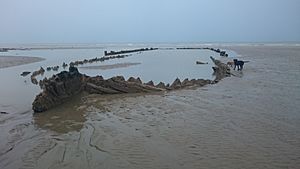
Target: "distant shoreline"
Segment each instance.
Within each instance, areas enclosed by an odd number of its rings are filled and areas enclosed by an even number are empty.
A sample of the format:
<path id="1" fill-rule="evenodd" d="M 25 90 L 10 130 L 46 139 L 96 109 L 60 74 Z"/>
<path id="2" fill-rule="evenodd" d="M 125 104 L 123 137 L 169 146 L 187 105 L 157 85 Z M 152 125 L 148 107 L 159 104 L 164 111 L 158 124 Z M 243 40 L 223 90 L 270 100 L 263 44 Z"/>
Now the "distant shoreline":
<path id="1" fill-rule="evenodd" d="M 13 50 L 52 50 L 69 49 L 101 49 L 104 47 L 99 47 L 93 46 L 89 47 L 79 46 L 74 47 L 70 46 L 71 47 L 67 46 L 66 47 L 62 46 L 62 47 L 57 46 L 53 47 L 50 46 L 46 47 L 22 47 L 6 48 L 0 48 L 0 52 L 7 52 Z"/>
<path id="2" fill-rule="evenodd" d="M 42 61 L 46 59 L 38 57 L 21 56 L 0 56 L 0 69 L 2 68 L 6 68 L 16 66 L 32 63 Z"/>
<path id="3" fill-rule="evenodd" d="M 49 43 L 31 44 L 32 43 L 24 44 L 16 44 L 4 43 L 0 43 L 0 52 L 6 52 L 12 50 L 49 50 L 70 49 L 103 49 L 107 47 L 118 46 L 122 46 L 122 48 L 125 46 L 131 47 L 132 45 L 136 46 L 137 45 L 141 47 L 145 47 L 154 46 L 158 44 L 161 45 L 166 45 L 166 47 L 170 46 L 183 47 L 187 47 L 187 45 L 190 47 L 197 47 L 202 46 L 200 47 L 215 46 L 225 46 L 223 47 L 235 45 L 236 46 L 300 46 L 300 42 L 239 42 L 194 42 L 190 43 L 188 42 L 186 43 L 96 43 L 98 44 L 90 43 L 62 43 L 64 44 L 58 43 L 53 43 L 47 44 Z"/>

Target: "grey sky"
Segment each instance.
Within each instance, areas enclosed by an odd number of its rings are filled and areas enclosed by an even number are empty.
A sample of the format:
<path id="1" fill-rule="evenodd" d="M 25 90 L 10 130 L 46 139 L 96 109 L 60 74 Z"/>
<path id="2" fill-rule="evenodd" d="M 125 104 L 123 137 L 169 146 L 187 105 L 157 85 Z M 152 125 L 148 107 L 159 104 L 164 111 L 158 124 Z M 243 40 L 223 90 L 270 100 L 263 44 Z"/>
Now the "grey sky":
<path id="1" fill-rule="evenodd" d="M 0 0 L 0 43 L 94 43 L 117 42 L 267 42 L 290 41 L 300 41 L 300 0 Z"/>

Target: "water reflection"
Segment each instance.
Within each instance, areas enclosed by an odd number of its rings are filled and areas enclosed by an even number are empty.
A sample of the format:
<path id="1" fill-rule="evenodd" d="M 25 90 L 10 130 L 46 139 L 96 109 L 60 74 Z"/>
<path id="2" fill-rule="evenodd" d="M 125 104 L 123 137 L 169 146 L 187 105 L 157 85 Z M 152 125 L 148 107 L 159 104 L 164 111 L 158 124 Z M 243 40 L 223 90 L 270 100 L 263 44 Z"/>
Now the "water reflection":
<path id="1" fill-rule="evenodd" d="M 34 123 L 38 128 L 49 130 L 62 134 L 74 131 L 80 131 L 82 128 L 86 119 L 86 114 L 85 107 L 81 99 L 83 95 L 80 95 L 73 98 L 67 102 L 48 111 L 43 113 L 37 113 L 33 115 Z"/>
<path id="2" fill-rule="evenodd" d="M 130 63 L 142 63 L 131 67 L 120 67 L 117 69 L 108 69 L 104 70 L 100 69 L 84 69 L 81 67 L 79 67 L 79 71 L 85 74 L 92 76 L 99 75 L 99 74 L 105 78 L 109 78 L 113 76 L 120 75 L 124 76 L 127 79 L 132 76 L 133 77 L 140 77 L 142 81 L 147 82 L 151 80 L 155 82 L 156 84 L 160 82 L 168 83 L 172 83 L 176 78 L 180 78 L 182 80 L 186 78 L 193 79 L 191 78 L 215 79 L 212 75 L 213 71 L 211 68 L 214 64 L 212 62 L 209 57 L 212 56 L 216 58 L 219 57 L 217 53 L 207 50 L 159 50 L 155 51 L 151 51 L 143 52 L 139 54 L 133 54 L 132 56 L 120 59 L 109 60 L 104 62 L 88 65 L 86 66 L 103 66 L 119 64 Z M 206 62 L 209 64 L 203 65 L 197 65 L 196 61 Z"/>

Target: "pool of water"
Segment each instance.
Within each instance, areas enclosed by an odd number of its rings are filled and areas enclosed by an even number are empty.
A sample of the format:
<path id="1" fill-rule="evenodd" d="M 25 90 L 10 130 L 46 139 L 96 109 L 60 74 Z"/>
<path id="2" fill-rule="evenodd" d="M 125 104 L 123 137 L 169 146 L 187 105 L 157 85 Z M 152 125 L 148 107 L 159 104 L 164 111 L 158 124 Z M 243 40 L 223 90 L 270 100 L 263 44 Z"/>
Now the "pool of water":
<path id="1" fill-rule="evenodd" d="M 79 71 L 87 74 L 92 76 L 99 75 L 99 74 L 106 78 L 118 75 L 123 75 L 126 79 L 131 76 L 135 77 L 139 77 L 145 82 L 152 80 L 156 83 L 163 82 L 168 83 L 172 83 L 177 77 L 181 79 L 188 78 L 196 78 L 213 79 L 213 72 L 211 68 L 213 64 L 208 56 L 218 57 L 215 53 L 205 50 L 156 50 L 154 51 L 148 51 L 131 55 L 131 56 L 121 59 L 109 60 L 105 62 L 101 62 L 93 64 L 101 65 L 123 63 L 141 63 L 139 64 L 128 67 L 113 69 L 104 70 L 96 69 L 81 69 L 79 66 Z M 209 63 L 202 65 L 197 65 L 196 62 L 198 60 Z"/>
<path id="2" fill-rule="evenodd" d="M 90 69 L 78 67 L 80 72 L 92 76 L 100 75 L 105 78 L 109 78 L 113 76 L 122 75 L 127 79 L 132 76 L 135 77 L 140 77 L 143 82 L 147 82 L 153 80 L 156 85 L 158 82 L 171 83 L 178 77 L 182 80 L 186 78 L 194 78 L 213 79 L 213 72 L 212 68 L 213 64 L 209 57 L 212 56 L 218 58 L 218 54 L 209 50 L 171 50 L 161 49 L 159 50 L 149 51 L 134 53 L 127 57 L 120 59 L 115 59 L 82 65 L 86 67 L 127 63 L 140 63 L 125 67 L 121 67 L 113 69 L 108 69 L 104 70 L 100 69 Z M 31 104 L 34 98 L 41 90 L 39 86 L 31 83 L 29 75 L 25 77 L 19 75 L 24 71 L 28 71 L 32 72 L 42 67 L 46 70 L 46 67 L 59 65 L 60 67 L 58 71 L 46 71 L 43 76 L 37 76 L 38 80 L 45 78 L 64 70 L 61 66 L 63 62 L 67 63 L 78 60 L 90 59 L 103 56 L 105 50 L 113 50 L 117 51 L 125 49 L 134 49 L 148 46 L 135 46 L 129 45 L 122 46 L 119 45 L 115 46 L 109 46 L 90 48 L 56 49 L 22 50 L 14 50 L 7 52 L 0 53 L 0 55 L 11 56 L 33 56 L 45 58 L 43 61 L 24 65 L 0 69 L 0 75 L 1 79 L 0 84 L 0 102 L 2 110 L 8 109 L 11 111 L 18 112 L 31 107 Z M 196 61 L 206 62 L 209 64 L 197 65 Z"/>

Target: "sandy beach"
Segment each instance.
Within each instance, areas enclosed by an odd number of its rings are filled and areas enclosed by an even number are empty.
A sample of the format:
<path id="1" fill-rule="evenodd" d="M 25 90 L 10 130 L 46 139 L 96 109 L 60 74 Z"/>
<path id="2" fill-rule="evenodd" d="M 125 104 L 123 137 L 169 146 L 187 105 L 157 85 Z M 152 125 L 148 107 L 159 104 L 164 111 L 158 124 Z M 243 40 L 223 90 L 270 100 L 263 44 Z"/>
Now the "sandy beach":
<path id="1" fill-rule="evenodd" d="M 257 45 L 231 46 L 227 45 L 220 47 L 236 51 L 239 59 L 249 61 L 242 72 L 232 71 L 236 76 L 226 78 L 214 85 L 209 85 L 201 88 L 143 95 L 120 95 L 108 96 L 83 94 L 64 104 L 41 114 L 35 114 L 29 109 L 17 114 L 0 114 L 0 169 L 28 168 L 47 168 L 51 169 L 66 168 L 129 168 L 138 169 L 143 168 L 168 169 L 194 169 L 219 168 L 230 169 L 234 168 L 253 169 L 267 169 L 296 168 L 300 166 L 300 104 L 300 79 L 299 74 L 300 66 L 300 46 L 271 46 Z M 230 58 L 223 58 L 224 63 Z"/>
<path id="2" fill-rule="evenodd" d="M 37 62 L 44 60 L 45 60 L 45 59 L 38 57 L 21 56 L 0 56 L 0 69 L 3 68 L 15 66 L 27 64 Z"/>

